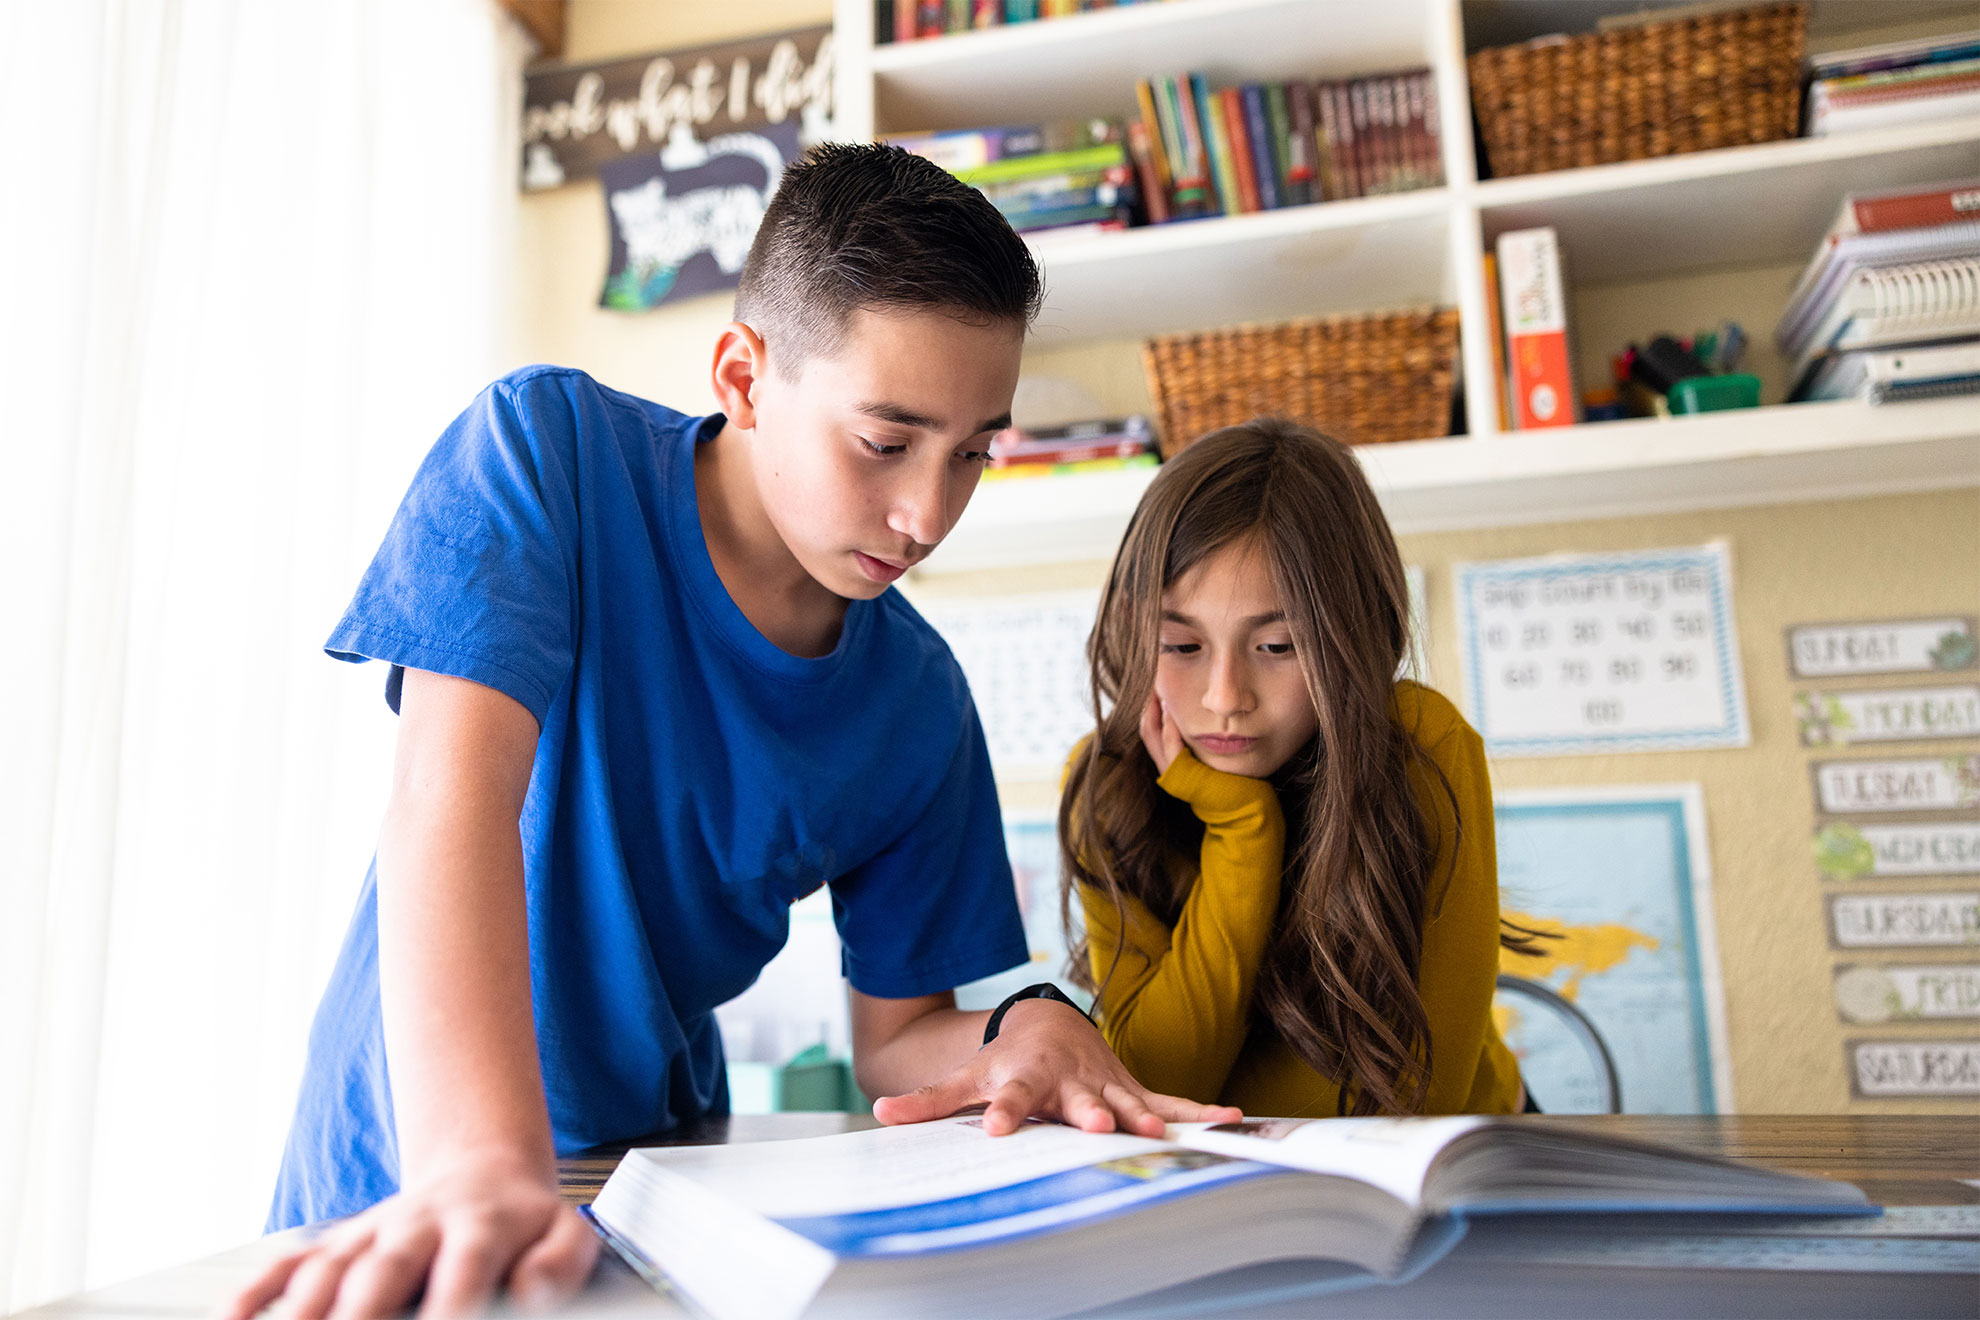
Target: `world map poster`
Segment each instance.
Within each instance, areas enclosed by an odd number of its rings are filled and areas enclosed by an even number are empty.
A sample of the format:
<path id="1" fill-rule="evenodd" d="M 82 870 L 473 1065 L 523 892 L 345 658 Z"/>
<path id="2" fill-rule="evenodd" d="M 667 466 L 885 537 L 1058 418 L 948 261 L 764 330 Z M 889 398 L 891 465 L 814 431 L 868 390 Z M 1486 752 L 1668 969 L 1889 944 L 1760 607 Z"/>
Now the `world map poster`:
<path id="1" fill-rule="evenodd" d="M 1579 1010 L 1605 1043 L 1617 1069 L 1624 1113 L 1705 1114 L 1730 1111 L 1732 1099 L 1700 788 L 1687 784 L 1580 791 L 1508 792 L 1497 795 L 1495 818 L 1503 916 L 1542 935 L 1537 957 L 1503 952 L 1500 972 L 1537 981 Z M 1501 992 L 1494 1011 L 1533 1096 L 1549 1112 L 1587 1112 L 1601 1108 L 1601 1074 L 1590 1050 L 1562 1019 L 1528 997 Z"/>

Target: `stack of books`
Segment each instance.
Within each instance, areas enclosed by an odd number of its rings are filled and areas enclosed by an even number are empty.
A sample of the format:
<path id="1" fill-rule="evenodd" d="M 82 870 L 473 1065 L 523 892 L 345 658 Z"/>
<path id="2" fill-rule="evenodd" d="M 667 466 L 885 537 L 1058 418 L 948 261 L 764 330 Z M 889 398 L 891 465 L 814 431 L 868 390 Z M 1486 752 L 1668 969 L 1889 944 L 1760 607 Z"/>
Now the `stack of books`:
<path id="1" fill-rule="evenodd" d="M 876 0 L 876 34 L 879 41 L 905 42 L 977 29 L 1069 16 L 1078 13 L 1132 5 L 1138 0 Z"/>
<path id="2" fill-rule="evenodd" d="M 1248 213 L 1308 203 L 1440 186 L 1444 181 L 1437 101 L 1430 71 L 1413 71 L 1332 82 L 1249 83 L 1213 90 L 1202 73 L 1143 80 L 1135 88 L 1141 116 L 1128 124 L 1128 139 L 1151 222 Z"/>
<path id="3" fill-rule="evenodd" d="M 991 461 L 985 480 L 1154 466 L 1160 461 L 1154 430 L 1147 416 L 1133 416 L 1081 422 L 1053 428 L 1010 428 L 995 435 L 991 445 Z"/>
<path id="4" fill-rule="evenodd" d="M 1980 30 L 1950 36 L 1903 41 L 1816 56 L 1810 59 L 1811 81 L 1806 103 L 1806 135 L 1817 136 L 1860 131 L 1916 121 L 1980 113 Z"/>
<path id="5" fill-rule="evenodd" d="M 1777 347 L 1795 366 L 1790 401 L 1861 397 L 1880 402 L 1921 395 L 1969 392 L 1980 386 L 1980 177 L 1979 177 L 1846 198 L 1800 279 L 1776 330 Z"/>
<path id="6" fill-rule="evenodd" d="M 894 145 L 929 159 L 986 194 L 1018 233 L 1076 226 L 1091 231 L 1125 228 L 1136 203 L 1134 175 L 1119 121 L 1097 118 L 1038 125 L 1012 126 L 889 138 Z"/>

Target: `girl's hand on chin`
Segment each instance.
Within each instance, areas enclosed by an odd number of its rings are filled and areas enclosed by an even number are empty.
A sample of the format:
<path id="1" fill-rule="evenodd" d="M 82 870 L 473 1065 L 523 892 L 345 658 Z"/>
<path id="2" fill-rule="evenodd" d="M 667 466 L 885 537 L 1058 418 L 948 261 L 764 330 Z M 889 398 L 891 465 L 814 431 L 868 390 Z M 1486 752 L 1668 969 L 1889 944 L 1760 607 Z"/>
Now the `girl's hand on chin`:
<path id="1" fill-rule="evenodd" d="M 1165 774 L 1183 748 L 1183 739 L 1165 705 L 1152 690 L 1139 724 L 1140 734 L 1159 775 Z"/>

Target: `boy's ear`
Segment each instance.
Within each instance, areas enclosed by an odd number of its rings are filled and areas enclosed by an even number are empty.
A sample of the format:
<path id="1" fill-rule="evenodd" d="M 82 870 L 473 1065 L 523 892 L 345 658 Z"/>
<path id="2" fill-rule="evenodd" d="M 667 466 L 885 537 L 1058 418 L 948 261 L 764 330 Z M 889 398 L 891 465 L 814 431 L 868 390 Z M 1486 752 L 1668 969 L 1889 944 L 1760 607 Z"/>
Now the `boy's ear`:
<path id="1" fill-rule="evenodd" d="M 759 335 L 746 323 L 730 322 L 718 335 L 712 369 L 713 388 L 723 413 L 730 424 L 745 430 L 755 427 L 755 396 L 768 371 L 765 345 Z"/>

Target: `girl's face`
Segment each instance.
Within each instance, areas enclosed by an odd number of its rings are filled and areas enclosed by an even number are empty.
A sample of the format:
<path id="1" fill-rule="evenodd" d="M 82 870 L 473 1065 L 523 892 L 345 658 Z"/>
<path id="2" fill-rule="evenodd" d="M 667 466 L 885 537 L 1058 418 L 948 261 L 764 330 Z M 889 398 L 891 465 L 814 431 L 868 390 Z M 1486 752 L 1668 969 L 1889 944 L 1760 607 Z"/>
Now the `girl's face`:
<path id="1" fill-rule="evenodd" d="M 1173 583 L 1163 594 L 1155 689 L 1170 721 L 1196 756 L 1211 768 L 1262 779 L 1279 770 L 1316 732 L 1317 717 L 1268 566 L 1255 544 L 1242 540 L 1219 549 Z"/>

